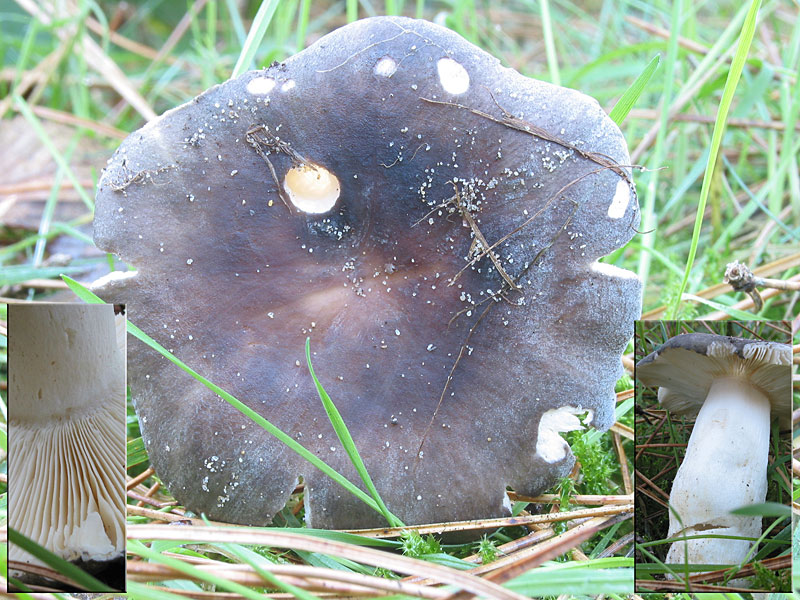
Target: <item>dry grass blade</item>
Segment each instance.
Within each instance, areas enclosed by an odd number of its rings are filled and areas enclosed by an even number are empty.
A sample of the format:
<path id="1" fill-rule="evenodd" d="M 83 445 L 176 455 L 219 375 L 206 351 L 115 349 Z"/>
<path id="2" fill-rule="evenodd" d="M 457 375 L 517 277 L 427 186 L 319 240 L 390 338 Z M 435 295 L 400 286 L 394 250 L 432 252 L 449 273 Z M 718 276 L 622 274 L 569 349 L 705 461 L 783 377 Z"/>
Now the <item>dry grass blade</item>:
<path id="1" fill-rule="evenodd" d="M 719 592 L 730 591 L 744 591 L 739 588 L 731 587 L 720 587 L 706 584 L 723 581 L 730 573 L 730 569 L 722 569 L 713 571 L 695 574 L 689 577 L 689 582 L 692 590 L 697 592 L 706 591 L 715 591 Z M 637 582 L 636 589 L 640 589 L 639 583 L 641 583 L 641 589 L 650 589 L 664 591 L 681 591 L 686 589 L 686 584 L 675 581 L 648 581 Z M 771 571 L 776 571 L 792 567 L 792 555 L 784 555 L 759 561 L 760 566 Z M 758 573 L 752 563 L 748 563 L 735 573 L 735 577 L 749 577 Z M 749 590 L 754 593 L 759 590 Z"/>
<path id="2" fill-rule="evenodd" d="M 500 583 L 506 582 L 572 549 L 577 548 L 580 544 L 605 527 L 618 521 L 612 517 L 596 517 L 575 527 L 568 531 L 529 549 L 529 551 L 517 553 L 512 560 L 507 560 L 503 564 L 499 561 L 471 570 L 470 573 L 486 572 L 489 567 L 491 572 L 486 575 L 484 579 Z M 466 600 L 469 596 L 468 592 L 462 591 L 449 596 L 446 600 Z M 632 516 L 632 506 L 627 517 Z"/>
<path id="3" fill-rule="evenodd" d="M 148 121 L 156 118 L 156 114 L 144 98 L 120 68 L 107 56 L 96 42 L 87 36 L 83 36 L 78 43 L 88 64 L 100 73 L 119 94 L 138 112 Z M 18 4 L 45 25 L 50 25 L 55 18 L 60 18 L 58 14 L 59 6 L 38 5 L 30 0 L 17 0 Z M 62 40 L 68 38 L 72 35 L 70 28 L 62 27 L 54 29 Z M 78 12 L 76 7 L 72 6 L 72 12 Z"/>
<path id="4" fill-rule="evenodd" d="M 634 433 L 632 428 L 618 422 L 611 425 L 611 431 L 624 437 L 630 440 L 634 440 Z"/>
<path id="5" fill-rule="evenodd" d="M 382 528 L 351 530 L 347 532 L 371 538 L 399 537 L 406 531 L 415 531 L 421 535 L 446 533 L 451 532 L 525 525 L 540 524 L 620 514 L 634 509 L 632 503 L 619 505 L 603 506 L 597 508 L 573 510 L 573 511 L 511 517 L 442 523 L 413 526 L 407 526 L 400 528 Z"/>
<path id="6" fill-rule="evenodd" d="M 145 524 L 127 526 L 127 539 L 150 540 L 167 540 L 194 543 L 234 543 L 286 548 L 334 555 L 373 566 L 381 567 L 407 574 L 428 577 L 439 583 L 450 584 L 467 591 L 499 600 L 521 600 L 523 596 L 477 577 L 445 567 L 415 559 L 343 543 L 275 530 L 248 528 L 180 527 L 176 528 Z"/>
<path id="7" fill-rule="evenodd" d="M 20 182 L 7 185 L 0 185 L 0 194 L 5 195 L 20 194 L 28 192 L 45 191 L 50 190 L 53 185 L 53 179 L 41 179 L 33 181 Z M 94 186 L 93 180 L 83 178 L 77 180 L 80 185 L 85 188 L 90 188 Z M 61 185 L 62 189 L 75 189 L 75 186 L 69 181 L 64 181 Z"/>
<path id="8" fill-rule="evenodd" d="M 31 109 L 37 116 L 55 122 L 85 128 L 113 139 L 123 139 L 127 137 L 128 133 L 111 126 L 98 122 L 76 116 L 69 113 L 41 106 L 32 106 Z"/>
<path id="9" fill-rule="evenodd" d="M 784 123 L 780 121 L 763 121 L 732 118 L 727 121 L 727 125 L 731 127 L 752 128 L 769 129 L 779 131 L 784 131 L 786 127 Z M 709 115 L 689 114 L 676 114 L 672 121 L 690 122 L 710 124 L 714 123 L 715 117 Z M 657 120 L 659 117 L 658 111 L 651 109 L 632 109 L 628 115 L 628 119 L 638 119 Z M 800 122 L 794 127 L 800 132 Z"/>
<path id="10" fill-rule="evenodd" d="M 658 36 L 664 39 L 670 39 L 670 31 L 635 16 L 626 16 L 625 20 L 644 31 Z M 709 49 L 705 46 L 692 40 L 679 36 L 678 39 L 678 44 L 688 50 L 703 55 L 707 54 Z"/>
<path id="11" fill-rule="evenodd" d="M 59 572 L 49 567 L 35 565 L 18 561 L 8 560 L 8 568 L 30 574 L 47 578 L 69 586 L 74 587 L 78 585 L 71 579 L 63 575 Z"/>
<path id="12" fill-rule="evenodd" d="M 340 570 L 292 564 L 278 565 L 265 565 L 261 568 L 281 578 L 290 577 L 293 584 L 311 591 L 325 591 L 343 593 L 373 593 L 402 594 L 434 600 L 448 596 L 448 591 L 397 580 L 388 579 Z M 205 560 L 191 561 L 186 556 L 172 555 L 177 558 L 197 563 L 198 569 L 220 576 L 237 583 L 252 587 L 263 587 L 268 584 L 250 565 L 219 563 Z M 190 578 L 186 575 L 165 565 L 138 561 L 128 561 L 127 574 L 129 580 L 147 582 Z"/>
<path id="13" fill-rule="evenodd" d="M 632 494 L 624 495 L 575 495 L 568 498 L 569 504 L 588 505 L 631 504 L 634 500 Z M 543 494 L 536 496 L 526 496 L 512 492 L 508 492 L 509 498 L 512 502 L 519 501 L 538 504 L 551 503 L 560 503 L 562 499 L 559 495 L 553 494 Z"/>
<path id="14" fill-rule="evenodd" d="M 551 538 L 556 535 L 553 529 L 547 528 L 533 531 L 527 535 L 508 542 L 497 547 L 497 555 L 501 557 L 509 557 L 522 550 Z M 475 554 L 462 559 L 466 562 L 471 562 L 477 564 L 482 564 L 484 558 L 479 554 Z M 495 564 L 494 560 L 491 564 Z"/>
<path id="15" fill-rule="evenodd" d="M 49 54 L 34 68 L 24 73 L 19 83 L 14 90 L 16 94 L 24 96 L 30 100 L 35 99 L 39 94 L 35 91 L 31 93 L 31 90 L 36 86 L 39 91 L 46 85 L 51 73 L 58 65 L 61 61 L 67 49 L 67 44 L 62 43 L 58 48 Z M 0 103 L 0 118 L 2 118 L 10 107 L 13 101 L 14 94 L 8 94 Z"/>
<path id="16" fill-rule="evenodd" d="M 700 582 L 712 583 L 714 582 L 723 581 L 730 571 L 730 569 L 722 569 L 718 570 L 696 574 L 689 577 L 691 583 Z M 760 565 L 769 570 L 774 571 L 791 567 L 793 558 L 789 555 L 784 555 L 759 561 Z M 748 563 L 737 572 L 737 576 L 746 577 L 751 576 L 756 574 L 756 570 L 752 563 Z"/>
<path id="17" fill-rule="evenodd" d="M 598 517 L 585 522 L 565 533 L 555 536 L 555 532 L 551 528 L 533 532 L 527 536 L 498 547 L 498 552 L 502 557 L 488 564 L 481 565 L 466 572 L 475 575 L 480 575 L 497 571 L 520 574 L 535 567 L 552 558 L 578 548 L 579 544 L 586 539 L 583 535 L 590 535 L 623 519 L 631 518 L 633 512 L 631 508 L 627 513 L 618 516 L 606 517 Z M 410 578 L 406 581 L 424 584 L 433 584 L 432 580 L 421 580 L 417 578 Z"/>
<path id="18" fill-rule="evenodd" d="M 623 483 L 626 493 L 630 495 L 632 502 L 633 498 L 633 485 L 630 476 L 630 472 L 628 464 L 628 460 L 624 450 L 621 437 L 618 433 L 614 432 L 614 445 L 621 467 L 621 472 Z"/>
<path id="19" fill-rule="evenodd" d="M 128 38 L 111 29 L 107 30 L 97 21 L 93 18 L 88 18 L 85 23 L 88 28 L 98 35 L 104 35 L 108 34 L 108 39 L 113 43 L 120 47 L 146 58 L 154 60 L 158 57 L 158 52 L 149 46 L 135 41 Z M 167 60 L 170 64 L 176 62 L 175 57 L 168 57 Z"/>
<path id="20" fill-rule="evenodd" d="M 153 590 L 193 599 L 200 600 L 238 600 L 244 598 L 240 594 L 229 592 L 222 592 L 217 590 L 211 591 L 186 590 L 157 586 L 148 586 L 148 590 Z M 384 596 L 378 595 L 371 591 L 366 592 L 352 593 L 344 595 L 337 593 L 317 593 L 318 598 L 326 598 L 334 600 L 340 600 L 356 598 L 378 598 Z M 280 592 L 273 593 L 262 593 L 262 597 L 276 600 L 296 600 L 296 596 L 288 593 Z"/>
<path id="21" fill-rule="evenodd" d="M 636 580 L 635 585 L 635 589 L 642 591 L 666 591 L 681 592 L 686 591 L 686 584 L 676 581 L 666 581 Z M 748 588 L 738 587 L 722 587 L 709 584 L 695 584 L 691 586 L 693 592 L 708 592 L 723 593 L 727 592 L 738 593 L 769 593 L 769 590 L 756 590 Z"/>
<path id="22" fill-rule="evenodd" d="M 149 518 L 155 521 L 161 521 L 169 523 L 181 523 L 202 526 L 209 524 L 217 526 L 228 527 L 240 527 L 233 524 L 229 524 L 212 521 L 207 522 L 198 518 L 189 517 L 179 513 L 162 511 L 129 504 L 126 507 L 128 516 L 141 516 Z"/>

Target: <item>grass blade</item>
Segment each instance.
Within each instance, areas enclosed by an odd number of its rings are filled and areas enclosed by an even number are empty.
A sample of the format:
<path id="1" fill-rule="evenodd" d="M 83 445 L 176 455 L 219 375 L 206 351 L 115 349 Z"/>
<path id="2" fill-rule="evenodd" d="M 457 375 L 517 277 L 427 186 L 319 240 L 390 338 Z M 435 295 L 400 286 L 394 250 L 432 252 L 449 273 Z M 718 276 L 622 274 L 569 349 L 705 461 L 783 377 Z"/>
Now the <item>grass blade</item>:
<path id="1" fill-rule="evenodd" d="M 646 185 L 641 212 L 640 230 L 646 232 L 642 237 L 641 243 L 643 252 L 639 255 L 638 268 L 638 273 L 643 289 L 647 289 L 652 257 L 650 250 L 655 249 L 656 241 L 655 227 L 657 222 L 656 213 L 656 197 L 660 175 L 660 167 L 664 158 L 671 107 L 673 103 L 673 89 L 674 85 L 678 52 L 678 40 L 680 36 L 681 12 L 682 3 L 675 0 L 673 4 L 670 23 L 670 34 L 663 73 L 663 90 L 659 118 L 659 127 L 655 137 L 655 148 L 648 162 L 655 168 L 647 174 Z M 636 151 L 631 156 L 635 162 Z"/>
<path id="2" fill-rule="evenodd" d="M 759 9 L 761 4 L 761 0 L 753 0 L 744 22 L 739 38 L 739 43 L 730 68 L 723 92 L 713 131 L 709 156 L 701 190 L 689 252 L 683 278 L 673 304 L 669 311 L 668 318 L 673 319 L 677 317 L 683 296 L 696 255 L 707 199 L 708 199 L 727 118 L 731 103 L 743 69 L 753 38 Z"/>
<path id="3" fill-rule="evenodd" d="M 235 78 L 251 68 L 252 68 L 255 55 L 263 39 L 267 29 L 279 4 L 279 0 L 263 0 L 255 17 L 240 54 L 230 78 Z"/>
<path id="4" fill-rule="evenodd" d="M 71 579 L 86 591 L 107 591 L 111 589 L 108 585 L 98 580 L 75 565 L 65 560 L 39 545 L 13 528 L 8 526 L 8 541 L 29 553 L 63 575 Z"/>
<path id="5" fill-rule="evenodd" d="M 313 379 L 324 408 L 339 440 L 364 484 L 379 507 L 391 527 L 402 527 L 404 524 L 388 510 L 381 498 L 359 454 L 353 439 L 337 408 L 316 376 L 312 366 L 310 350 L 310 338 L 307 337 L 305 349 L 308 368 Z"/>
<path id="6" fill-rule="evenodd" d="M 560 76 L 558 62 L 554 42 L 552 27 L 552 21 L 550 13 L 549 0 L 541 0 L 540 5 L 540 11 L 542 23 L 547 62 L 551 81 L 554 85 L 560 85 Z"/>
<path id="7" fill-rule="evenodd" d="M 127 454 L 126 464 L 128 468 L 147 462 L 148 458 L 142 438 L 140 437 L 127 442 L 126 454 Z"/>
<path id="8" fill-rule="evenodd" d="M 25 99 L 18 95 L 14 95 L 13 99 L 19 111 L 24 117 L 36 134 L 40 141 L 48 151 L 58 166 L 61 172 L 63 172 L 88 209 L 93 212 L 94 210 L 94 205 L 93 201 L 78 180 L 74 172 L 63 155 L 54 145 L 49 135 L 42 126 L 38 118 L 36 117 Z"/>
<path id="9" fill-rule="evenodd" d="M 751 313 L 725 305 L 721 303 L 703 298 L 692 294 L 684 293 L 682 297 L 682 301 L 694 301 L 712 308 L 718 311 L 724 312 L 733 318 L 741 320 L 754 320 L 756 316 Z"/>
<path id="10" fill-rule="evenodd" d="M 127 548 L 129 553 L 172 568 L 176 570 L 218 587 L 240 595 L 250 600 L 263 600 L 264 596 L 259 592 L 240 584 L 226 579 L 220 576 L 207 572 L 176 558 L 165 556 L 158 552 L 147 547 L 138 540 L 128 540 Z M 275 581 L 275 585 L 284 588 L 285 584 Z M 304 595 L 297 597 L 309 598 Z"/>
<path id="11" fill-rule="evenodd" d="M 656 54 L 633 83 L 619 99 L 612 110 L 609 115 L 612 120 L 620 126 L 642 93 L 660 64 L 660 56 Z"/>
<path id="12" fill-rule="evenodd" d="M 360 499 L 377 512 L 384 514 L 375 501 L 367 494 L 334 469 L 287 434 L 229 393 L 195 371 L 128 320 L 127 325 L 127 332 L 140 340 L 176 365 L 264 429 L 348 491 Z M 77 296 L 88 303 L 104 303 L 101 299 L 81 284 L 65 275 L 61 277 Z"/>

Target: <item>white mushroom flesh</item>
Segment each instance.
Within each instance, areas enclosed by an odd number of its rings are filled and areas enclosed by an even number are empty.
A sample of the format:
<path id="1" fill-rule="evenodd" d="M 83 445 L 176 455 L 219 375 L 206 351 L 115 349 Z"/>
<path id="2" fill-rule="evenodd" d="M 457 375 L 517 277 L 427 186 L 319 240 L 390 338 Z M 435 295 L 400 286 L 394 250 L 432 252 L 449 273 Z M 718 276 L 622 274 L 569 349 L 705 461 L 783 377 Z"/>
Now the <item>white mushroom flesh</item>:
<path id="1" fill-rule="evenodd" d="M 287 172 L 284 181 L 284 188 L 292 204 L 302 212 L 314 214 L 320 214 L 325 213 L 332 209 L 340 195 L 340 184 L 338 179 L 333 173 L 322 167 L 305 165 L 301 165 L 292 168 Z"/>
<path id="2" fill-rule="evenodd" d="M 559 408 L 546 411 L 542 416 L 539 423 L 536 450 L 538 456 L 549 464 L 563 459 L 569 451 L 569 445 L 559 434 L 563 432 L 584 429 L 576 414 L 587 412 L 583 409 L 570 406 L 565 406 Z"/>

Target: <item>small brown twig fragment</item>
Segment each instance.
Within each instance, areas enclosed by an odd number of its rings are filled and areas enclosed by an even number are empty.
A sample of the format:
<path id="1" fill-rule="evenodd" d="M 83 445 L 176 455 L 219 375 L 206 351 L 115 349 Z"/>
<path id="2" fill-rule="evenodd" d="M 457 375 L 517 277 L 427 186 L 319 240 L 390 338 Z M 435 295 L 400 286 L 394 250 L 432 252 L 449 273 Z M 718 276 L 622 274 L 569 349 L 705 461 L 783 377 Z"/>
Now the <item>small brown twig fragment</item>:
<path id="1" fill-rule="evenodd" d="M 144 471 L 136 477 L 129 479 L 126 485 L 126 489 L 129 491 L 144 481 L 155 473 L 154 467 L 150 467 Z"/>
<path id="2" fill-rule="evenodd" d="M 627 494 L 633 494 L 633 487 L 630 475 L 627 458 L 623 446 L 621 437 L 618 432 L 613 432 L 613 438 L 620 465 L 624 488 Z"/>
<path id="3" fill-rule="evenodd" d="M 792 291 L 800 291 L 800 282 L 766 278 L 755 276 L 751 270 L 744 264 L 736 261 L 727 264 L 723 281 L 731 286 L 736 292 L 746 292 L 752 299 L 757 313 L 763 308 L 763 301 L 758 291 L 758 287 L 772 288 L 772 289 Z"/>
<path id="4" fill-rule="evenodd" d="M 126 493 L 128 497 L 137 500 L 137 506 L 142 506 L 145 504 L 149 504 L 159 509 L 177 505 L 177 501 L 162 502 L 154 499 L 149 496 L 142 495 L 132 490 L 128 490 Z"/>
<path id="5" fill-rule="evenodd" d="M 246 133 L 246 140 L 253 148 L 256 152 L 265 162 L 269 169 L 276 186 L 277 193 L 287 208 L 291 211 L 291 205 L 283 193 L 281 185 L 274 167 L 268 156 L 273 152 L 285 154 L 290 157 L 294 166 L 309 163 L 302 156 L 292 149 L 291 144 L 271 133 L 266 125 L 257 125 L 250 128 Z M 267 146 L 267 151 L 261 146 Z"/>
<path id="6" fill-rule="evenodd" d="M 650 486 L 654 490 L 668 500 L 670 496 L 664 492 L 660 487 L 644 475 L 638 470 L 636 470 L 636 476 Z"/>
<path id="7" fill-rule="evenodd" d="M 576 153 L 583 157 L 615 172 L 627 182 L 632 185 L 632 177 L 623 169 L 628 165 L 621 165 L 611 157 L 601 153 L 586 151 L 572 144 L 525 120 L 515 116 L 502 107 L 492 95 L 492 100 L 503 113 L 503 117 L 496 117 L 484 111 L 461 104 L 448 101 L 437 100 L 421 97 L 421 101 L 435 105 L 448 106 L 467 111 L 496 123 L 517 131 L 528 134 L 559 145 Z"/>
<path id="8" fill-rule="evenodd" d="M 494 246 L 490 245 L 480 230 L 475 219 L 470 212 L 469 207 L 466 202 L 462 200 L 456 183 L 451 181 L 455 191 L 454 197 L 451 200 L 459 211 L 462 217 L 471 230 L 477 243 L 473 243 L 475 257 L 450 280 L 448 286 L 454 285 L 456 280 L 467 267 L 473 264 L 485 256 L 488 256 L 503 279 L 509 286 L 512 290 L 518 290 L 519 288 L 514 280 L 507 273 L 500 262 L 496 254 L 493 250 Z"/>

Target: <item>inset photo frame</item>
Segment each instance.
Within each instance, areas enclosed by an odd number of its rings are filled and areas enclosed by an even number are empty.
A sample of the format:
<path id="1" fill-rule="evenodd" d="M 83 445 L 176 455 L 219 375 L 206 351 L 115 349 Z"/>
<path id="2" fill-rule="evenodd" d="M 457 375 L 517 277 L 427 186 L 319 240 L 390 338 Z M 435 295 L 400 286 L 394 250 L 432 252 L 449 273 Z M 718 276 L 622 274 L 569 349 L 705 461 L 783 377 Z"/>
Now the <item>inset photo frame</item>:
<path id="1" fill-rule="evenodd" d="M 125 591 L 126 509 L 126 319 L 122 308 L 107 304 L 43 303 L 9 303 L 8 317 L 8 591 L 69 591 L 108 592 Z"/>
<path id="2" fill-rule="evenodd" d="M 635 338 L 636 442 L 636 591 L 749 592 L 791 592 L 792 498 L 792 362 L 791 327 L 788 322 L 637 321 Z"/>

